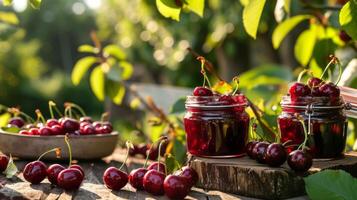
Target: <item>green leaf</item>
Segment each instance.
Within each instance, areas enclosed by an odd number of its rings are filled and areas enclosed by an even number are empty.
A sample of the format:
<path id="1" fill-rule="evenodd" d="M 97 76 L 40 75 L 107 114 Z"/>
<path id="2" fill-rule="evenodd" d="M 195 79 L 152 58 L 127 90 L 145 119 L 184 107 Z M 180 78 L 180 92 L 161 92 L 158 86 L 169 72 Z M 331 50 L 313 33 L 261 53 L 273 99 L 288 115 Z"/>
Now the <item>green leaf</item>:
<path id="1" fill-rule="evenodd" d="M 16 126 L 12 126 L 8 127 L 6 126 L 7 127 L 2 127 L 1 130 L 2 130 L 9 133 L 18 134 L 21 129 Z"/>
<path id="2" fill-rule="evenodd" d="M 98 67 L 95 67 L 90 76 L 90 85 L 93 92 L 97 99 L 101 101 L 104 101 L 105 95 L 105 75 L 103 71 L 101 66 L 96 66 Z"/>
<path id="3" fill-rule="evenodd" d="M 6 23 L 8 24 L 17 25 L 19 22 L 19 20 L 15 13 L 11 12 L 6 12 L 0 11 L 0 23 L 1 21 Z"/>
<path id="4" fill-rule="evenodd" d="M 0 127 L 3 127 L 7 125 L 9 121 L 10 117 L 11 119 L 11 114 L 7 112 L 1 115 L 0 116 Z"/>
<path id="5" fill-rule="evenodd" d="M 97 57 L 89 56 L 87 57 L 81 58 L 81 59 L 77 61 L 73 69 L 71 76 L 72 82 L 74 85 L 78 85 L 86 72 L 88 71 L 90 67 L 98 61 Z"/>
<path id="6" fill-rule="evenodd" d="M 120 66 L 122 70 L 121 72 L 121 76 L 122 80 L 128 80 L 130 77 L 131 79 L 131 77 L 133 73 L 133 67 L 129 62 L 121 61 L 120 63 L 119 61 L 119 66 Z"/>
<path id="7" fill-rule="evenodd" d="M 185 105 L 186 97 L 181 97 L 183 98 L 179 98 L 173 105 L 170 110 L 170 114 L 183 114 L 181 113 L 185 112 L 186 108 L 185 110 Z"/>
<path id="8" fill-rule="evenodd" d="M 314 30 L 310 29 L 303 31 L 299 36 L 295 45 L 294 49 L 294 53 L 297 60 L 304 66 L 306 66 L 310 60 L 313 53 L 314 48 L 316 41 L 316 33 Z"/>
<path id="9" fill-rule="evenodd" d="M 352 177 L 351 175 L 346 172 L 342 170 L 324 170 L 324 171 L 311 175 L 306 178 L 304 178 L 306 191 L 310 199 L 337 200 L 339 199 L 344 200 L 357 200 L 357 179 Z"/>
<path id="10" fill-rule="evenodd" d="M 316 63 L 320 68 L 324 69 L 327 64 L 329 61 L 329 55 L 334 54 L 336 49 L 337 49 L 337 45 L 334 43 L 332 39 L 323 39 L 316 42 L 314 49 L 313 57 L 316 62 Z"/>
<path id="11" fill-rule="evenodd" d="M 177 6 L 173 0 L 156 0 L 156 4 L 157 8 L 161 15 L 165 16 L 163 17 L 171 18 L 174 20 L 178 21 L 180 20 L 180 16 L 181 8 Z"/>
<path id="12" fill-rule="evenodd" d="M 201 17 L 203 17 L 204 8 L 205 4 L 205 1 L 203 0 L 186 0 L 185 3 L 186 7 Z"/>
<path id="13" fill-rule="evenodd" d="M 82 45 L 78 47 L 78 51 L 80 52 L 87 53 L 98 53 L 98 49 L 93 46 L 85 44 L 86 45 Z"/>
<path id="14" fill-rule="evenodd" d="M 339 15 L 339 22 L 343 30 L 345 30 L 349 36 L 355 40 L 357 40 L 357 1 L 355 0 L 351 0 L 347 2 L 342 8 Z"/>
<path id="15" fill-rule="evenodd" d="M 131 100 L 130 103 L 130 108 L 134 110 L 138 109 L 141 104 L 141 102 L 139 98 L 135 98 Z"/>
<path id="16" fill-rule="evenodd" d="M 168 175 L 169 174 L 170 174 L 179 169 L 180 169 L 180 165 L 178 161 L 170 154 L 166 154 L 165 158 L 165 162 Z"/>
<path id="17" fill-rule="evenodd" d="M 220 94 L 227 94 L 233 92 L 233 87 L 228 83 L 224 81 L 218 81 L 217 83 L 212 86 L 212 91 L 214 91 Z"/>
<path id="18" fill-rule="evenodd" d="M 111 99 L 114 103 L 120 105 L 122 102 L 125 95 L 125 91 L 126 91 L 125 87 L 122 83 L 110 80 L 107 80 L 105 86 L 105 91 L 106 93 Z"/>
<path id="19" fill-rule="evenodd" d="M 32 7 L 36 9 L 39 9 L 41 5 L 41 1 L 43 0 L 29 0 Z"/>
<path id="20" fill-rule="evenodd" d="M 266 0 L 250 0 L 247 6 L 244 7 L 243 14 L 243 24 L 246 31 L 249 35 L 255 39 L 256 37 L 257 32 L 260 20 Z"/>
<path id="21" fill-rule="evenodd" d="M 4 6 L 8 6 L 11 5 L 12 1 L 13 0 L 2 0 Z"/>
<path id="22" fill-rule="evenodd" d="M 248 5 L 250 0 L 240 0 L 241 5 L 245 7 L 246 6 Z"/>
<path id="23" fill-rule="evenodd" d="M 122 49 L 115 45 L 111 44 L 112 45 L 107 45 L 103 50 L 104 54 L 106 54 L 111 56 L 119 60 L 124 60 L 126 59 L 126 55 L 125 53 Z"/>
<path id="24" fill-rule="evenodd" d="M 313 17 L 314 16 L 308 15 L 298 15 L 284 21 L 277 26 L 274 30 L 272 37 L 272 40 L 273 46 L 276 50 L 278 48 L 283 40 L 290 31 L 301 22 L 307 19 L 309 19 Z"/>
<path id="25" fill-rule="evenodd" d="M 18 170 L 15 164 L 11 155 L 10 156 L 9 160 L 6 170 L 2 173 L 5 174 L 6 178 L 10 179 L 11 178 L 15 175 L 17 174 Z"/>

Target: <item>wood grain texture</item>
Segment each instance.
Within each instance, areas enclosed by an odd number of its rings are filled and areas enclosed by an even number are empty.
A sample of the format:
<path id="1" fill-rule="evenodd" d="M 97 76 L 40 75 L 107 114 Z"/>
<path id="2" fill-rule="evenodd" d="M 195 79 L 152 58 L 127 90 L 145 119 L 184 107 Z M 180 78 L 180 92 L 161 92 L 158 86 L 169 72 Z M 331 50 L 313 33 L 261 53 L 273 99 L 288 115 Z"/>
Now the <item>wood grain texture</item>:
<path id="1" fill-rule="evenodd" d="M 36 185 L 32 185 L 24 180 L 22 173 L 20 173 L 15 177 L 10 180 L 6 179 L 3 175 L 0 175 L 0 200 L 12 199 L 17 200 L 93 200 L 97 199 L 108 200 L 125 200 L 129 199 L 140 200 L 144 199 L 149 200 L 159 199 L 160 200 L 168 200 L 168 198 L 164 196 L 153 196 L 143 191 L 137 191 L 128 184 L 120 191 L 112 191 L 103 186 L 102 175 L 109 166 L 114 166 L 119 167 L 125 156 L 125 151 L 117 149 L 114 154 L 104 159 L 90 162 L 87 161 L 78 163 L 83 167 L 85 174 L 85 179 L 81 187 L 78 191 L 66 192 L 61 189 L 50 184 L 47 179 L 40 184 Z M 254 198 L 243 197 L 238 195 L 225 193 L 217 191 L 208 191 L 197 188 L 193 188 L 189 195 L 186 199 L 191 200 L 234 200 L 238 199 L 247 200 L 254 200 Z M 130 158 L 128 161 L 128 168 L 129 170 L 143 166 L 144 160 L 141 158 Z M 27 161 L 17 160 L 16 164 L 21 172 Z M 66 166 L 66 163 L 61 163 L 65 166 Z M 45 164 L 49 165 L 52 163 L 47 163 Z"/>
<path id="2" fill-rule="evenodd" d="M 284 199 L 304 195 L 305 193 L 303 177 L 316 172 L 326 169 L 341 169 L 348 172 L 355 177 L 357 177 L 357 152 L 349 152 L 351 153 L 346 153 L 344 157 L 339 159 L 326 161 L 314 161 L 313 167 L 307 173 L 297 174 L 290 169 L 287 164 L 277 168 L 271 168 L 266 165 L 260 164 L 253 160 L 247 157 L 230 159 L 212 159 L 196 157 L 192 157 L 190 164 L 199 174 L 199 181 L 198 186 L 205 189 L 216 190 L 257 198 L 272 199 Z"/>

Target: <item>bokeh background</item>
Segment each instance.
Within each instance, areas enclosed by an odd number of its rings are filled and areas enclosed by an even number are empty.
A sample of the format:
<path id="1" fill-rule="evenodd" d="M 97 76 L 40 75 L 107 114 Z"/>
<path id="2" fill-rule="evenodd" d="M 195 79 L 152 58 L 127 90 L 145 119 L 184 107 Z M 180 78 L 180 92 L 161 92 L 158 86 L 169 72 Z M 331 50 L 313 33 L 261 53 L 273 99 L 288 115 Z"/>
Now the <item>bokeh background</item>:
<path id="1" fill-rule="evenodd" d="M 93 45 L 90 34 L 94 31 L 103 45 L 114 44 L 123 50 L 127 56 L 126 60 L 133 65 L 133 73 L 127 83 L 136 83 L 153 84 L 158 87 L 174 86 L 185 91 L 202 84 L 203 79 L 200 73 L 200 63 L 186 49 L 190 47 L 211 61 L 221 77 L 230 82 L 234 76 L 240 76 L 240 89 L 267 113 L 272 126 L 276 126 L 275 119 L 279 112 L 279 101 L 281 96 L 287 92 L 288 84 L 293 81 L 302 69 L 309 68 L 318 76 L 327 63 L 329 54 L 338 55 L 344 69 L 357 54 L 355 42 L 344 42 L 339 37 L 341 29 L 338 24 L 338 10 L 326 10 L 313 5 L 327 4 L 332 7 L 341 7 L 346 1 L 328 0 L 307 1 L 312 4 L 308 7 L 306 1 L 291 1 L 288 16 L 312 13 L 317 17 L 301 23 L 290 32 L 278 49 L 274 49 L 272 42 L 272 35 L 275 28 L 279 23 L 279 19 L 276 15 L 276 2 L 268 2 L 265 6 L 258 30 L 257 39 L 252 39 L 244 30 L 242 16 L 244 1 L 233 0 L 229 1 L 206 0 L 203 18 L 190 11 L 183 10 L 179 22 L 164 17 L 159 13 L 154 0 L 132 0 L 128 1 L 108 0 L 62 0 L 58 1 L 44 0 L 39 10 L 31 8 L 26 0 L 14 0 L 12 6 L 6 8 L 0 4 L 0 11 L 14 13 L 18 19 L 18 23 L 0 23 L 0 103 L 9 106 L 18 106 L 24 111 L 33 115 L 35 109 L 40 108 L 47 115 L 48 100 L 54 100 L 59 106 L 69 100 L 82 106 L 88 114 L 99 118 L 101 113 L 109 110 L 113 112 L 111 119 L 118 130 L 122 132 L 124 138 L 134 138 L 139 142 L 158 136 L 163 131 L 146 127 L 147 117 L 145 109 L 134 110 L 132 98 L 126 97 L 121 105 L 115 105 L 107 97 L 104 102 L 98 100 L 90 89 L 88 72 L 79 85 L 75 86 L 71 80 L 71 73 L 76 62 L 88 54 L 78 52 L 78 46 L 85 44 Z M 318 24 L 329 30 L 329 37 L 316 41 L 311 61 L 302 66 L 294 53 L 297 39 L 302 31 L 311 28 L 312 24 Z M 356 120 L 350 119 L 348 148 L 355 146 L 356 132 Z M 349 75 L 342 84 L 356 88 L 357 84 L 356 74 Z M 337 70 L 331 68 L 330 78 L 335 81 Z M 158 101 L 165 101 L 165 96 L 161 96 Z M 324 25 L 324 18 L 329 21 Z M 0 16 L 0 21 L 5 18 Z"/>

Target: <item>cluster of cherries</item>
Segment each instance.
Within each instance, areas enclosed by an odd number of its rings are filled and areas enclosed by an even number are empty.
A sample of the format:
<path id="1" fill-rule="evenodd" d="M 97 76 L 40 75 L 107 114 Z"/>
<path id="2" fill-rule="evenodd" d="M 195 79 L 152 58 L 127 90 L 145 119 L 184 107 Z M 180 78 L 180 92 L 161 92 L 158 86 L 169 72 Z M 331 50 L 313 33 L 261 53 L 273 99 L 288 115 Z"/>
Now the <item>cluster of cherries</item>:
<path id="1" fill-rule="evenodd" d="M 144 167 L 132 170 L 128 175 L 126 172 L 122 171 L 122 167 L 124 166 L 127 158 L 120 168 L 111 167 L 106 170 L 103 175 L 103 181 L 107 188 L 117 191 L 121 190 L 125 185 L 129 182 L 131 186 L 138 190 L 144 190 L 149 193 L 155 195 L 165 195 L 171 199 L 182 199 L 187 196 L 193 186 L 194 186 L 198 179 L 198 174 L 191 168 L 187 166 L 182 168 L 181 170 L 171 175 L 166 176 L 167 171 L 165 164 L 159 161 L 161 156 L 158 156 L 158 161 L 151 164 L 146 168 L 146 164 L 148 159 L 148 154 Z M 159 146 L 159 152 L 161 152 L 161 142 Z"/>
<path id="2" fill-rule="evenodd" d="M 112 124 L 107 121 L 94 121 L 84 113 L 83 109 L 77 105 L 72 103 L 67 103 L 66 107 L 68 115 L 55 119 L 52 111 L 52 107 L 56 105 L 52 102 L 49 103 L 51 118 L 46 121 L 42 114 L 39 110 L 36 110 L 37 116 L 37 121 L 32 120 L 29 116 L 21 112 L 16 112 L 20 115 L 25 116 L 29 123 L 26 123 L 24 119 L 19 116 L 11 118 L 8 123 L 7 127 L 16 127 L 20 129 L 19 134 L 26 135 L 50 136 L 59 135 L 63 135 L 67 134 L 72 135 L 85 135 L 104 134 L 108 134 L 112 133 L 113 129 Z M 78 109 L 84 117 L 80 117 L 79 120 L 72 118 L 71 107 Z M 59 115 L 62 116 L 61 112 Z"/>
<path id="3" fill-rule="evenodd" d="M 320 78 L 314 77 L 309 78 L 306 84 L 299 82 L 299 81 L 301 77 L 306 71 L 301 72 L 301 73 L 298 79 L 298 82 L 294 83 L 289 89 L 289 94 L 293 102 L 294 101 L 298 101 L 299 97 L 327 97 L 329 98 L 331 103 L 338 103 L 337 101 L 339 98 L 340 94 L 340 90 L 337 85 L 340 79 L 341 73 L 341 71 L 339 77 L 336 83 L 329 82 L 327 83 L 324 81 L 322 79 L 327 70 L 332 63 L 338 64 L 338 68 L 339 66 L 341 68 L 340 64 L 337 58 L 333 56 L 329 56 L 331 57 L 331 61 L 330 62 L 325 68 Z"/>
<path id="4" fill-rule="evenodd" d="M 204 97 L 217 96 L 219 97 L 217 102 L 208 102 L 208 106 L 211 103 L 217 105 L 217 103 L 221 104 L 222 105 L 227 105 L 242 104 L 246 103 L 246 98 L 244 95 L 238 94 L 234 94 L 237 92 L 233 92 L 233 94 L 228 94 L 220 95 L 222 94 L 213 93 L 211 89 L 207 87 L 203 86 L 198 86 L 200 87 L 196 87 L 193 92 L 193 96 L 200 97 Z M 208 100 L 206 99 L 201 99 L 204 100 Z"/>
<path id="5" fill-rule="evenodd" d="M 65 136 L 65 140 L 69 150 L 69 160 L 70 160 L 68 168 L 66 168 L 59 164 L 53 164 L 48 167 L 40 159 L 45 155 L 50 152 L 56 151 L 57 155 L 60 150 L 56 148 L 46 152 L 40 156 L 38 160 L 26 164 L 23 170 L 23 176 L 25 180 L 33 184 L 38 184 L 42 182 L 46 177 L 52 184 L 57 186 L 65 190 L 77 190 L 81 185 L 85 175 L 84 171 L 80 165 L 72 165 L 72 161 L 71 148 L 67 136 Z"/>
<path id="6" fill-rule="evenodd" d="M 260 142 L 256 141 L 250 141 L 246 146 L 246 152 L 249 157 L 256 160 L 257 162 L 268 165 L 272 167 L 278 167 L 282 165 L 286 161 L 291 169 L 297 172 L 304 172 L 308 170 L 312 165 L 312 156 L 306 151 L 297 149 L 288 154 L 283 144 L 277 143 L 270 143 L 263 141 Z"/>
<path id="7" fill-rule="evenodd" d="M 152 144 L 147 144 L 143 143 L 141 144 L 133 144 L 133 148 L 130 148 L 129 151 L 129 155 L 133 157 L 137 155 L 140 155 L 145 158 L 147 156 L 149 157 L 147 158 L 151 160 L 155 160 L 158 158 L 158 154 L 159 150 L 158 145 Z M 164 152 L 166 151 L 166 143 L 163 143 L 161 149 L 161 155 L 159 156 L 164 156 Z"/>

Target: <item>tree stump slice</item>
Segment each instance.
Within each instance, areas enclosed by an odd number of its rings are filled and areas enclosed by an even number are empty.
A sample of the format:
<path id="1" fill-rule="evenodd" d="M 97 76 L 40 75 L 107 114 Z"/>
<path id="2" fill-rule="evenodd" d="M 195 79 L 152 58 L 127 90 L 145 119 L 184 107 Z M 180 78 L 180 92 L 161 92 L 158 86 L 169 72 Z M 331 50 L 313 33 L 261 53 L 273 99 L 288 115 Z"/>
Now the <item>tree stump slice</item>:
<path id="1" fill-rule="evenodd" d="M 272 168 L 264 164 L 260 164 L 246 156 L 242 158 L 222 159 L 213 159 L 197 157 L 192 156 L 190 166 L 196 170 L 199 176 L 199 182 L 197 186 L 206 190 L 217 190 L 249 197 L 269 199 L 282 199 L 305 195 L 305 188 L 303 178 L 304 177 L 322 170 L 329 169 L 341 169 L 346 171 L 356 178 L 357 176 L 357 152 L 348 152 L 343 158 L 325 161 L 319 160 L 314 160 L 312 168 L 307 172 L 302 174 L 298 174 L 291 170 L 286 163 L 282 166 L 277 168 Z"/>

